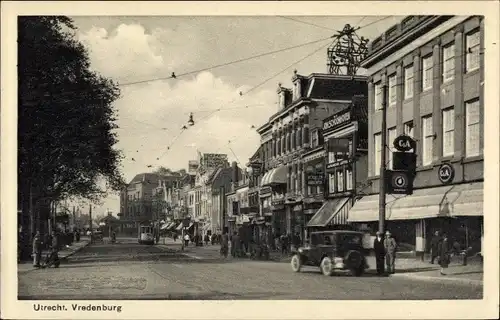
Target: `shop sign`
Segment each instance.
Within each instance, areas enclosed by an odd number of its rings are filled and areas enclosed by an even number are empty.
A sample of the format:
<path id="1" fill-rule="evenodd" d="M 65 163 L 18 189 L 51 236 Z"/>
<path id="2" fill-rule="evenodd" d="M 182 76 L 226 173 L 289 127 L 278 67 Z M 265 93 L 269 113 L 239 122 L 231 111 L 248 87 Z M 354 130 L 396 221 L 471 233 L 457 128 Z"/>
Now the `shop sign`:
<path id="1" fill-rule="evenodd" d="M 438 177 L 440 181 L 444 184 L 447 184 L 452 182 L 454 178 L 454 174 L 455 174 L 453 166 L 447 163 L 444 163 L 439 167 L 438 172 Z"/>
<path id="2" fill-rule="evenodd" d="M 336 128 L 338 128 L 346 124 L 351 122 L 352 119 L 351 114 L 351 110 L 352 109 L 348 108 L 331 116 L 327 118 L 323 121 L 323 131 L 330 131 Z"/>
<path id="3" fill-rule="evenodd" d="M 387 175 L 386 186 L 388 194 L 404 194 L 409 195 L 413 193 L 413 184 L 412 177 L 405 171 L 391 171 L 386 171 Z"/>
<path id="4" fill-rule="evenodd" d="M 309 186 L 313 186 L 322 185 L 324 180 L 324 175 L 323 173 L 313 172 L 309 172 L 311 173 L 307 173 L 307 185 Z"/>
<path id="5" fill-rule="evenodd" d="M 353 162 L 352 159 L 346 159 L 344 160 L 340 160 L 342 161 L 335 162 L 328 164 L 326 168 L 329 169 L 344 165 L 348 164 Z"/>
<path id="6" fill-rule="evenodd" d="M 394 148 L 398 151 L 403 152 L 407 152 L 411 150 L 415 150 L 416 146 L 415 140 L 413 140 L 410 136 L 406 135 L 403 134 L 395 138 L 393 142 Z"/>

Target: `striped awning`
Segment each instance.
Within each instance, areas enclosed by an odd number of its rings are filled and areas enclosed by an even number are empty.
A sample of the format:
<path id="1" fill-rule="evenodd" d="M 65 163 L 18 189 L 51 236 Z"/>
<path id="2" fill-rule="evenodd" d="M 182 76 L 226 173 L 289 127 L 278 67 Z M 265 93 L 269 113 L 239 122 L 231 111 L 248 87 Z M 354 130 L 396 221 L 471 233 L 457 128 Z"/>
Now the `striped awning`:
<path id="1" fill-rule="evenodd" d="M 386 220 L 407 220 L 440 217 L 467 216 L 483 216 L 483 182 L 475 182 L 477 183 L 462 184 L 415 190 L 412 195 L 404 196 L 400 196 L 395 199 L 386 198 Z M 349 222 L 360 222 L 377 221 L 379 218 L 379 194 L 365 197 L 355 203 L 349 214 Z"/>
<path id="2" fill-rule="evenodd" d="M 349 201 L 350 197 L 342 197 L 344 198 L 339 198 L 327 200 L 311 219 L 308 223 L 306 227 L 324 227 L 330 224 L 345 224 L 347 221 L 347 217 L 348 209 L 346 205 Z"/>
<path id="3" fill-rule="evenodd" d="M 181 230 L 183 226 L 183 225 L 182 221 L 177 227 L 176 230 Z"/>
<path id="4" fill-rule="evenodd" d="M 266 173 L 264 175 L 261 181 L 261 187 L 269 185 L 282 184 L 286 184 L 287 182 L 287 167 L 285 166 L 282 166 L 272 169 Z"/>

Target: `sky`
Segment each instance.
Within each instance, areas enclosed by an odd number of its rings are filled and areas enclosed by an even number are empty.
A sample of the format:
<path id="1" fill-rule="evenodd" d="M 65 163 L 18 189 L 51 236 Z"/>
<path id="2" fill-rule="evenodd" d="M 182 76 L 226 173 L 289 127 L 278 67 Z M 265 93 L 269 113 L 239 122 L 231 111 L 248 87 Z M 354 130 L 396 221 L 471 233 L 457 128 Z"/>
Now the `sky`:
<path id="1" fill-rule="evenodd" d="M 403 17 L 369 16 L 232 17 L 228 16 L 207 17 L 173 16 L 155 17 L 79 16 L 72 18 L 77 28 L 76 36 L 88 49 L 92 69 L 116 81 L 121 88 L 121 97 L 113 104 L 117 111 L 117 133 L 119 141 L 115 147 L 123 151 L 122 173 L 128 183 L 136 174 L 152 171 L 161 165 L 176 170 L 187 167 L 188 161 L 197 159 L 197 153 L 227 153 L 230 161 L 236 161 L 243 167 L 259 145 L 259 137 L 255 130 L 277 111 L 277 88 L 279 83 L 290 88 L 294 70 L 303 75 L 327 72 L 327 46 L 332 42 L 330 38 L 347 23 L 361 27 L 356 34 L 373 40 Z M 109 209 L 115 214 L 119 211 L 119 196 L 111 193 L 94 212 L 103 213 Z M 253 59 L 216 68 L 210 67 L 311 42 L 320 39 L 325 40 Z M 180 130 L 187 122 L 191 112 L 196 125 Z M 173 71 L 177 75 L 175 79 L 169 78 Z"/>

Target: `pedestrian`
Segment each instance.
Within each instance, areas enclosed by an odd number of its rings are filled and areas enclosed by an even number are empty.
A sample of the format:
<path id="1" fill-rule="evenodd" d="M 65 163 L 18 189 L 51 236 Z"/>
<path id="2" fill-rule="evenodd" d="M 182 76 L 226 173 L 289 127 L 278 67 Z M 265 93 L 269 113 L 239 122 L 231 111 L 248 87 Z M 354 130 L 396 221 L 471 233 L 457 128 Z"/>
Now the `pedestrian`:
<path id="1" fill-rule="evenodd" d="M 39 229 L 37 230 L 35 235 L 33 239 L 33 267 L 38 268 L 40 267 L 41 256 L 43 247 L 43 244 Z"/>
<path id="2" fill-rule="evenodd" d="M 209 235 L 207 234 L 205 234 L 204 240 L 206 247 L 208 245 L 209 241 Z"/>
<path id="3" fill-rule="evenodd" d="M 384 245 L 387 270 L 388 273 L 395 273 L 395 259 L 397 244 L 395 240 L 392 236 L 390 232 L 391 231 L 386 231 L 385 236 Z"/>
<path id="4" fill-rule="evenodd" d="M 190 237 L 188 233 L 186 233 L 184 237 L 185 248 L 186 247 L 188 247 L 190 239 Z"/>
<path id="5" fill-rule="evenodd" d="M 432 239 L 431 240 L 431 259 L 430 263 L 433 264 L 434 264 L 435 259 L 438 257 L 439 253 L 439 247 L 442 239 L 439 231 L 435 231 L 435 233 Z"/>
<path id="6" fill-rule="evenodd" d="M 231 255 L 234 257 L 238 257 L 240 253 L 240 243 L 241 241 L 238 232 L 234 231 L 234 233 L 231 240 Z"/>
<path id="7" fill-rule="evenodd" d="M 228 236 L 227 232 L 224 232 L 221 237 L 221 242 L 220 240 L 221 248 L 221 255 L 225 258 L 227 257 L 229 246 L 229 234 Z"/>
<path id="8" fill-rule="evenodd" d="M 441 269 L 440 271 L 441 275 L 447 275 L 444 273 L 444 269 L 448 268 L 450 261 L 450 257 L 448 237 L 446 233 L 442 235 L 444 236 L 443 237 L 439 247 L 439 262 Z"/>
<path id="9" fill-rule="evenodd" d="M 384 269 L 385 249 L 381 232 L 377 232 L 376 235 L 373 246 L 375 255 L 376 263 L 377 274 L 380 275 L 384 274 Z"/>
<path id="10" fill-rule="evenodd" d="M 45 265 L 45 267 L 49 267 L 52 265 L 57 268 L 59 267 L 60 262 L 58 254 L 59 246 L 59 240 L 56 231 L 52 231 L 51 236 L 50 251 L 49 255 L 46 260 Z"/>

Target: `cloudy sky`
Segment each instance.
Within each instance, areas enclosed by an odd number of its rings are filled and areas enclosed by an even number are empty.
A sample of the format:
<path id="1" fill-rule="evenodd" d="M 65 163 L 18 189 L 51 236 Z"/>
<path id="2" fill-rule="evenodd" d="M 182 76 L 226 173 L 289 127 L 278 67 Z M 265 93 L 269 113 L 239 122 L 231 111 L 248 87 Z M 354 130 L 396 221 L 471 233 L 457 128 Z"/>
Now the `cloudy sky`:
<path id="1" fill-rule="evenodd" d="M 302 75 L 326 72 L 328 38 L 347 23 L 362 27 L 357 34 L 373 40 L 402 17 L 370 16 L 315 17 L 311 16 L 291 17 L 122 17 L 73 17 L 78 30 L 77 36 L 89 49 L 92 67 L 103 75 L 114 79 L 120 84 L 122 95 L 115 105 L 118 112 L 119 142 L 116 147 L 124 151 L 123 171 L 127 182 L 139 173 L 148 172 L 161 165 L 174 169 L 187 168 L 188 160 L 196 159 L 198 152 L 227 153 L 230 161 L 236 160 L 244 166 L 258 146 L 259 137 L 252 126 L 261 126 L 276 109 L 278 82 L 289 88 L 294 68 Z M 210 67 L 307 43 L 320 39 L 324 40 L 293 49 L 215 68 Z M 111 194 L 97 212 L 109 209 L 116 213 L 119 209 L 119 197 Z M 178 135 L 192 111 L 196 124 Z M 173 72 L 179 76 L 175 79 L 167 79 Z M 289 66 L 282 74 L 275 75 Z"/>

